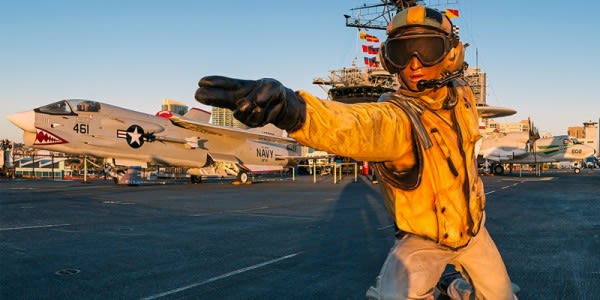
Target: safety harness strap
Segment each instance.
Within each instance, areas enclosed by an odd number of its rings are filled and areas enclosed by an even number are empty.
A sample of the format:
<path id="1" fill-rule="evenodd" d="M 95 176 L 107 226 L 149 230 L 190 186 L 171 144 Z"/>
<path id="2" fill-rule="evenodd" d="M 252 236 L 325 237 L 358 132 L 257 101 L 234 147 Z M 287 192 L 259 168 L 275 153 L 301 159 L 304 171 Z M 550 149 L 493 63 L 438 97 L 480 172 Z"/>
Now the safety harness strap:
<path id="1" fill-rule="evenodd" d="M 385 93 L 380 97 L 379 102 L 387 101 L 397 106 L 407 115 L 411 122 L 411 133 L 414 147 L 413 150 L 416 160 L 415 165 L 410 170 L 402 172 L 397 172 L 386 167 L 384 162 L 378 162 L 373 165 L 380 178 L 385 182 L 396 188 L 404 190 L 411 190 L 416 188 L 420 183 L 424 165 L 423 152 L 422 148 L 427 149 L 433 145 L 419 116 L 423 113 L 423 107 L 419 104 L 418 99 L 401 95 L 394 93 Z"/>

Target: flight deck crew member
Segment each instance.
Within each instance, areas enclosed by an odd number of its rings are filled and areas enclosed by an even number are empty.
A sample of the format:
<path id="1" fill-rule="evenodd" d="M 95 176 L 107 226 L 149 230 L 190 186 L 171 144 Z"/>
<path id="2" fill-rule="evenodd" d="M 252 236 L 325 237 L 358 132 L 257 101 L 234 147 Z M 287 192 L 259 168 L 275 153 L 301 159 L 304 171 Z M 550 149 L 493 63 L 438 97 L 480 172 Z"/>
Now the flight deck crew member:
<path id="1" fill-rule="evenodd" d="M 464 67 L 464 48 L 449 19 L 438 11 L 422 6 L 414 6 L 400 12 L 390 22 L 387 29 L 387 39 L 381 46 L 381 62 L 390 73 L 397 74 L 401 86 L 396 93 L 383 94 L 377 103 L 348 104 L 332 101 L 323 101 L 304 91 L 293 92 L 274 79 L 243 80 L 211 75 L 201 79 L 195 97 L 200 103 L 232 109 L 237 119 L 249 126 L 256 127 L 271 123 L 286 131 L 301 144 L 353 159 L 375 162 L 375 169 L 385 200 L 386 206 L 397 227 L 397 238 L 376 280 L 376 284 L 367 291 L 367 297 L 377 299 L 433 299 L 436 284 L 447 264 L 453 264 L 471 284 L 471 296 L 480 299 L 513 299 L 511 283 L 502 259 L 485 226 L 485 196 L 482 182 L 477 173 L 476 154 L 476 143 L 480 138 L 476 105 L 472 92 L 462 78 Z M 453 293 L 448 291 L 454 297 L 470 296 Z"/>

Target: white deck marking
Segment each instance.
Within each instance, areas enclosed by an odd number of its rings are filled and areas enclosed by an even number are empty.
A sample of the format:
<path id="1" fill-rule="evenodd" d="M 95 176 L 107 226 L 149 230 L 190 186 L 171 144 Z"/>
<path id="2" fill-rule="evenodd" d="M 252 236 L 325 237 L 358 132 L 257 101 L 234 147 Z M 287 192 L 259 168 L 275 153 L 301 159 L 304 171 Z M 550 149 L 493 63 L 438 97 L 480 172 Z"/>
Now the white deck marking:
<path id="1" fill-rule="evenodd" d="M 506 186 L 500 187 L 501 190 L 507 189 L 508 188 L 513 187 L 523 182 L 517 182 Z M 493 190 L 486 192 L 485 195 L 491 194 L 497 191 L 498 190 Z"/>
<path id="2" fill-rule="evenodd" d="M 394 226 L 394 224 L 392 224 L 390 225 L 378 228 L 376 229 L 379 230 L 385 230 L 386 229 Z"/>
<path id="3" fill-rule="evenodd" d="M 298 252 L 258 264 L 237 270 L 221 275 L 199 282 L 175 289 L 154 295 L 142 298 L 142 300 L 148 300 L 155 299 L 174 294 L 189 289 L 203 285 L 222 279 L 235 275 L 249 271 L 259 268 L 291 258 L 292 258 L 302 253 Z"/>
<path id="4" fill-rule="evenodd" d="M 0 231 L 20 230 L 27 229 L 47 228 L 56 227 L 69 226 L 72 224 L 49 224 L 51 225 L 46 225 L 28 226 L 21 227 L 5 228 L 0 228 Z"/>

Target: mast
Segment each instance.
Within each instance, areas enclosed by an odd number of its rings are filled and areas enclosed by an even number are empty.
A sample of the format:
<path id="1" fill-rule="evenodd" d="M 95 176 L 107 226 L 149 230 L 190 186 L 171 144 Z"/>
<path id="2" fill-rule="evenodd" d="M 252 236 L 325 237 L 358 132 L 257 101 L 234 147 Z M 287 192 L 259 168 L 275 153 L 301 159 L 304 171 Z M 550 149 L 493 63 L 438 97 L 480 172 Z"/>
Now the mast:
<path id="1" fill-rule="evenodd" d="M 347 27 L 353 27 L 358 28 L 359 31 L 372 29 L 377 30 L 385 30 L 394 15 L 400 11 L 412 6 L 421 5 L 432 7 L 436 7 L 444 5 L 447 6 L 450 4 L 456 4 L 458 0 L 432 0 L 428 1 L 422 0 L 379 0 L 380 3 L 366 4 L 366 3 L 361 6 L 350 9 L 352 16 L 348 15 L 344 15 Z"/>

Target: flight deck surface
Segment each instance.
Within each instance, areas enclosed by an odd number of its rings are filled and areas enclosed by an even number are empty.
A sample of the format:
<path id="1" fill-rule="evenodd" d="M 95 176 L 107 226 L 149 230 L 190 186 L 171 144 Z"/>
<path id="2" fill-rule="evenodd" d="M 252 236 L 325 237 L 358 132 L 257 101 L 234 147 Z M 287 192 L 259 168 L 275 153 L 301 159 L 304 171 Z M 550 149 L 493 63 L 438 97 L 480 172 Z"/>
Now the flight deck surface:
<path id="1" fill-rule="evenodd" d="M 393 242 L 393 225 L 385 209 L 379 188 L 362 177 L 355 183 L 350 176 L 335 185 L 328 175 L 313 183 L 311 177 L 299 177 L 297 181 L 275 180 L 245 185 L 216 182 L 201 184 L 146 185 L 135 187 L 117 186 L 107 182 L 84 183 L 69 181 L 0 180 L 0 299 L 364 299 L 365 291 L 373 282 Z M 585 170 L 581 174 L 547 173 L 540 176 L 484 176 L 487 196 L 487 226 L 505 260 L 511 279 L 521 287 L 520 299 L 597 299 L 600 291 L 600 170 Z"/>

